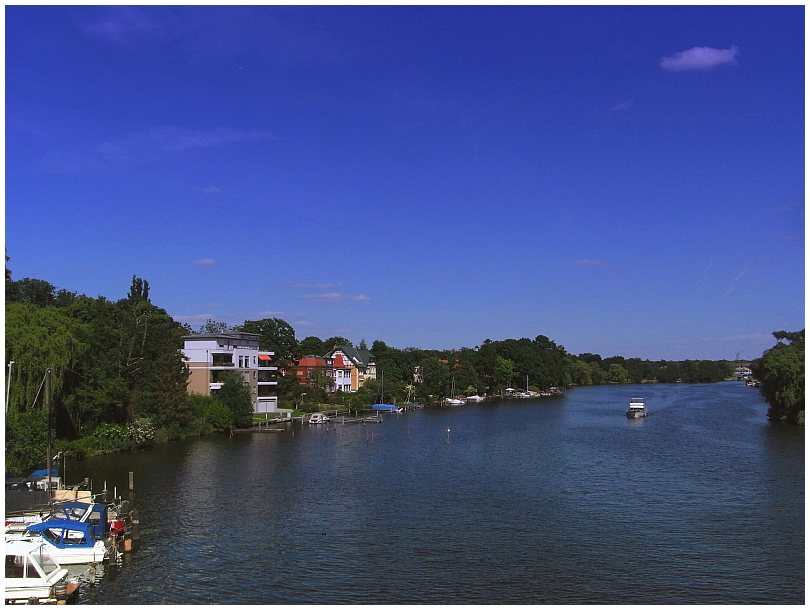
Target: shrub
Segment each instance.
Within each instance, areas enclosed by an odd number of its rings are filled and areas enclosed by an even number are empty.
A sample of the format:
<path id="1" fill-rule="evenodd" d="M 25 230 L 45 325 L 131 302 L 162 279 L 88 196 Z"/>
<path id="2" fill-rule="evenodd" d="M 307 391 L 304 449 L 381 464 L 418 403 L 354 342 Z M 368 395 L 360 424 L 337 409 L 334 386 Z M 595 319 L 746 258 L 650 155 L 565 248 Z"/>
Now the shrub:
<path id="1" fill-rule="evenodd" d="M 214 431 L 224 431 L 233 429 L 234 425 L 234 418 L 231 409 L 221 402 L 217 400 L 212 400 L 203 407 L 203 415 L 206 423 L 210 425 Z"/>

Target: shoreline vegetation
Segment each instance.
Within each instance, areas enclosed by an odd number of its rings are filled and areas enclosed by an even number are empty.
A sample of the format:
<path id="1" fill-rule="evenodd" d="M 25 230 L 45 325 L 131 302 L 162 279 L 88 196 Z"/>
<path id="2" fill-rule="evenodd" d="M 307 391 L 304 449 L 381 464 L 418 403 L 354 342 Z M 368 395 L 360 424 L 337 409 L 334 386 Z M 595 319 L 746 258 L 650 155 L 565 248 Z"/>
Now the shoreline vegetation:
<path id="1" fill-rule="evenodd" d="M 173 320 L 166 311 L 151 303 L 148 281 L 133 276 L 128 296 L 116 301 L 73 293 L 36 278 L 14 280 L 6 267 L 6 473 L 25 474 L 43 464 L 50 430 L 55 451 L 80 457 L 115 451 L 136 450 L 163 442 L 253 426 L 254 416 L 250 393 L 235 374 L 227 377 L 216 397 L 187 394 L 188 373 L 181 352 L 184 334 L 238 331 L 259 334 L 261 350 L 273 351 L 280 372 L 294 364 L 296 359 L 311 354 L 322 355 L 336 345 L 353 345 L 344 337 L 321 338 L 310 336 L 299 341 L 292 326 L 278 318 L 248 320 L 233 328 L 210 319 L 197 330 Z M 734 375 L 735 363 L 725 360 L 654 361 L 586 353 L 575 355 L 542 334 L 530 339 L 484 340 L 480 346 L 450 350 L 398 349 L 376 339 L 367 349 L 364 339 L 357 347 L 371 350 L 376 360 L 378 377 L 385 377 L 385 401 L 400 404 L 413 400 L 425 406 L 439 405 L 446 396 L 502 396 L 508 387 L 537 392 L 587 385 L 638 383 L 704 383 L 725 380 Z M 767 416 L 772 420 L 804 425 L 804 333 L 774 332 L 778 343 L 751 366 L 771 407 Z M 302 386 L 294 375 L 278 375 L 279 407 L 301 414 L 318 410 L 363 411 L 380 400 L 383 387 L 374 378 L 354 393 L 327 393 L 327 379 L 312 378 Z"/>

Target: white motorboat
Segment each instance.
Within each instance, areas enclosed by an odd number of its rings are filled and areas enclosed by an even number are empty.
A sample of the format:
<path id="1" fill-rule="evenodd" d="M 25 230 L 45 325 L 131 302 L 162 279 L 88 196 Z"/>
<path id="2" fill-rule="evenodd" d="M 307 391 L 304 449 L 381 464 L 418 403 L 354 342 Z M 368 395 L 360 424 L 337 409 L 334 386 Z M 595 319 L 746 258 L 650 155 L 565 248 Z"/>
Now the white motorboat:
<path id="1" fill-rule="evenodd" d="M 309 424 L 323 424 L 329 422 L 329 417 L 322 413 L 313 413 L 310 417 L 308 421 Z"/>
<path id="2" fill-rule="evenodd" d="M 95 563 L 104 561 L 108 554 L 108 538 L 104 537 L 95 539 L 91 523 L 67 519 L 48 519 L 40 523 L 29 525 L 24 533 L 6 534 L 6 542 L 30 539 L 37 539 L 45 542 L 50 556 L 61 565 Z"/>
<path id="3" fill-rule="evenodd" d="M 627 413 L 627 417 L 631 419 L 637 419 L 642 418 L 647 416 L 647 410 L 643 398 L 631 398 L 630 401 Z"/>
<path id="4" fill-rule="evenodd" d="M 6 603 L 57 603 L 65 600 L 74 594 L 78 588 L 78 582 L 67 580 L 68 571 L 56 562 L 50 554 L 45 542 L 38 538 L 10 540 L 5 541 L 6 569 L 4 582 Z"/>

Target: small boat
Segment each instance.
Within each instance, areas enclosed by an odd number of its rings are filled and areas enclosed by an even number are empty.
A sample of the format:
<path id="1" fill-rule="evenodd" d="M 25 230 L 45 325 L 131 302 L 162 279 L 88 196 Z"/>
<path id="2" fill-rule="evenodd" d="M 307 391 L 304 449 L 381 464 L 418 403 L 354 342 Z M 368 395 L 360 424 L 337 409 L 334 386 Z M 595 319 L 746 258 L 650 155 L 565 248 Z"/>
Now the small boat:
<path id="1" fill-rule="evenodd" d="M 401 407 L 397 407 L 396 405 L 384 403 L 379 403 L 372 405 L 371 409 L 377 411 L 392 412 L 403 412 L 405 408 Z"/>
<path id="2" fill-rule="evenodd" d="M 466 401 L 461 399 L 449 398 L 445 398 L 444 400 L 444 404 L 448 406 L 458 406 L 465 405 Z"/>
<path id="3" fill-rule="evenodd" d="M 7 540 L 5 544 L 6 566 L 4 585 L 6 603 L 54 603 L 63 602 L 75 594 L 79 586 L 77 582 L 68 580 L 68 570 L 60 565 L 50 554 L 45 542 L 37 537 L 19 540 Z"/>
<path id="4" fill-rule="evenodd" d="M 455 398 L 455 379 L 453 375 L 452 379 L 451 392 L 451 397 L 445 398 L 443 403 L 448 406 L 458 406 L 465 405 L 466 401 L 463 399 L 459 399 Z"/>
<path id="5" fill-rule="evenodd" d="M 46 543 L 50 556 L 61 565 L 96 563 L 104 561 L 108 554 L 108 546 L 103 538 L 95 539 L 91 523 L 67 519 L 48 519 L 43 522 L 29 525 L 23 534 L 6 534 L 6 542 L 24 540 L 40 540 Z"/>
<path id="6" fill-rule="evenodd" d="M 465 399 L 466 402 L 471 403 L 477 403 L 482 402 L 486 399 L 482 396 L 477 395 L 473 395 L 471 396 L 467 396 Z"/>
<path id="7" fill-rule="evenodd" d="M 313 413 L 310 417 L 308 421 L 309 424 L 323 424 L 329 422 L 329 417 L 322 413 Z"/>
<path id="8" fill-rule="evenodd" d="M 110 526 L 108 519 L 108 508 L 106 504 L 75 501 L 65 501 L 54 505 L 50 513 L 42 512 L 30 512 L 25 514 L 7 516 L 5 520 L 5 533 L 22 533 L 31 525 L 53 519 L 63 519 L 90 524 L 94 538 L 103 538 L 109 530 Z"/>
<path id="9" fill-rule="evenodd" d="M 647 416 L 647 412 L 645 404 L 643 398 L 631 398 L 630 400 L 629 407 L 626 416 L 631 419 L 635 419 L 642 418 Z"/>

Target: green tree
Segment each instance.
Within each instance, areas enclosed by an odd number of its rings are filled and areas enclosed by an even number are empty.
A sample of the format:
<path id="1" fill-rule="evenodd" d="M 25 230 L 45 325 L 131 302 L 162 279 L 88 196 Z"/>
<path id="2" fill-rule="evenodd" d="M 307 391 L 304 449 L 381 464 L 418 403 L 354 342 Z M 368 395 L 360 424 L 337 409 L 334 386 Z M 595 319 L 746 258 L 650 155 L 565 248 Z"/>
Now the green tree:
<path id="1" fill-rule="evenodd" d="M 117 303 L 118 337 L 118 361 L 119 373 L 128 388 L 127 407 L 127 421 L 131 422 L 137 417 L 148 416 L 160 422 L 175 420 L 170 411 L 182 405 L 186 395 L 187 371 L 184 364 L 181 348 L 184 329 L 163 310 L 153 305 L 148 299 L 148 283 L 134 277 L 129 296 Z"/>
<path id="2" fill-rule="evenodd" d="M 449 395 L 450 387 L 450 370 L 449 365 L 442 362 L 437 358 L 429 357 L 423 360 L 421 364 L 422 374 L 422 390 L 424 399 L 430 396 L 435 400 Z"/>
<path id="3" fill-rule="evenodd" d="M 768 419 L 804 425 L 804 371 L 805 367 L 804 354 L 804 329 L 796 332 L 779 331 L 772 333 L 777 340 L 777 345 L 764 352 L 762 357 L 752 363 L 752 371 L 761 384 L 761 391 L 769 404 Z M 784 339 L 788 343 L 781 343 Z"/>
<path id="4" fill-rule="evenodd" d="M 577 359 L 574 364 L 573 375 L 573 383 L 580 385 L 592 385 L 591 372 L 591 368 L 587 363 Z"/>
<path id="5" fill-rule="evenodd" d="M 609 364 L 608 378 L 611 383 L 626 383 L 628 374 L 626 369 L 622 365 L 617 363 Z"/>
<path id="6" fill-rule="evenodd" d="M 228 334 L 234 329 L 226 323 L 219 322 L 209 318 L 198 328 L 197 334 Z"/>
<path id="7" fill-rule="evenodd" d="M 235 420 L 232 410 L 226 405 L 219 400 L 213 399 L 203 405 L 203 418 L 206 424 L 210 426 L 212 430 L 220 432 L 234 429 L 235 425 Z"/>
<path id="8" fill-rule="evenodd" d="M 307 336 L 299 344 L 296 356 L 303 356 L 310 355 L 321 356 L 325 355 L 330 348 L 320 339 L 314 336 Z"/>
<path id="9" fill-rule="evenodd" d="M 494 375 L 494 379 L 495 387 L 501 390 L 511 386 L 515 373 L 515 363 L 511 360 L 500 356 L 496 356 Z"/>
<path id="10" fill-rule="evenodd" d="M 323 342 L 326 347 L 326 351 L 325 353 L 331 350 L 337 346 L 343 345 L 352 346 L 353 348 L 353 343 L 349 340 L 344 337 L 339 336 L 335 336 L 327 339 Z"/>
<path id="11" fill-rule="evenodd" d="M 80 338 L 83 334 L 82 325 L 68 316 L 62 309 L 51 307 L 42 308 L 26 303 L 14 303 L 6 305 L 6 359 L 13 361 L 8 412 L 21 412 L 31 407 L 41 385 L 46 370 L 51 368 L 51 396 L 55 404 L 64 404 L 63 388 L 72 383 L 79 361 L 85 356 L 87 345 Z"/>
<path id="12" fill-rule="evenodd" d="M 234 424 L 237 428 L 242 428 L 250 426 L 253 420 L 253 402 L 250 391 L 247 385 L 237 373 L 229 371 L 224 377 L 225 379 L 222 386 L 216 393 L 216 398 L 229 408 L 233 416 Z"/>
<path id="13" fill-rule="evenodd" d="M 267 351 L 273 351 L 277 361 L 287 363 L 299 352 L 299 345 L 295 335 L 295 331 L 289 323 L 279 318 L 268 318 L 259 320 L 247 320 L 237 328 L 242 332 L 259 334 L 259 349 Z"/>

